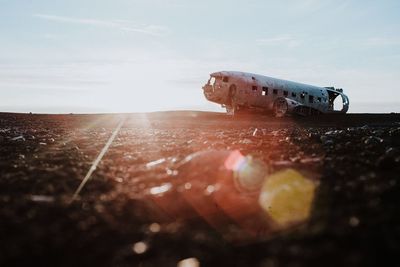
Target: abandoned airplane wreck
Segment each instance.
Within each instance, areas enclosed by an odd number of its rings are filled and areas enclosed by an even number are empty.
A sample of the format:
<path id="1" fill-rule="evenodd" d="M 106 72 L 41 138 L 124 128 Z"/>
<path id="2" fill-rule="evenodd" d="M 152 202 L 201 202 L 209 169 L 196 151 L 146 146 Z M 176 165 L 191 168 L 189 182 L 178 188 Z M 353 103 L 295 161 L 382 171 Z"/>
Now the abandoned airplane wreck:
<path id="1" fill-rule="evenodd" d="M 210 74 L 208 82 L 203 87 L 205 97 L 210 101 L 220 104 L 226 109 L 228 114 L 234 115 L 245 111 L 254 110 L 259 110 L 273 115 L 277 117 L 282 117 L 288 114 L 310 115 L 330 113 L 347 113 L 349 106 L 349 98 L 343 93 L 343 89 L 339 89 L 332 87 L 322 87 L 304 84 L 250 73 L 231 71 L 222 71 Z"/>

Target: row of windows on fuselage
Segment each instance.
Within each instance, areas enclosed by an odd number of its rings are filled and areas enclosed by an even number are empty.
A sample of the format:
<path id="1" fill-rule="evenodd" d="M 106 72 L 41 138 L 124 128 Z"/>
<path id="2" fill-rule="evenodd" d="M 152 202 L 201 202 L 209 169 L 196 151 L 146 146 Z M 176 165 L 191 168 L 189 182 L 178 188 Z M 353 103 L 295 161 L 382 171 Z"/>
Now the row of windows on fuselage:
<path id="1" fill-rule="evenodd" d="M 281 94 L 286 97 L 290 96 L 289 95 L 289 91 L 285 90 L 272 89 L 272 93 L 273 95 L 277 95 L 281 92 L 282 92 Z M 269 93 L 269 88 L 267 87 L 262 87 L 262 94 L 263 96 L 267 96 Z M 314 103 L 314 96 L 312 95 L 308 95 L 309 104 L 310 103 Z M 305 99 L 306 98 L 306 94 L 307 93 L 303 92 L 299 94 L 299 95 L 301 99 Z M 291 97 L 297 97 L 297 93 L 295 92 L 291 92 Z M 252 86 L 252 90 L 255 91 L 259 90 L 258 89 L 257 86 Z M 321 102 L 322 101 L 321 97 L 317 97 L 317 102 Z"/>

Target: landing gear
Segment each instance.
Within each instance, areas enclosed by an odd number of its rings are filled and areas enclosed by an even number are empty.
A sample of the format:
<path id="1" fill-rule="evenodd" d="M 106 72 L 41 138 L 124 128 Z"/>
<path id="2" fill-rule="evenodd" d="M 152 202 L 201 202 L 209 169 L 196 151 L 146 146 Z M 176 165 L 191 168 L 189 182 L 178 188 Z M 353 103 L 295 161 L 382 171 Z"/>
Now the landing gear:
<path id="1" fill-rule="evenodd" d="M 231 85 L 230 89 L 229 87 L 228 103 L 229 103 L 226 107 L 227 114 L 230 115 L 234 116 L 238 111 L 239 109 L 239 107 L 236 102 L 236 96 L 237 92 L 236 87 L 235 85 Z"/>
<path id="2" fill-rule="evenodd" d="M 288 110 L 288 105 L 286 99 L 285 99 L 281 97 L 275 100 L 273 106 L 273 113 L 275 117 L 283 117 L 287 114 Z"/>

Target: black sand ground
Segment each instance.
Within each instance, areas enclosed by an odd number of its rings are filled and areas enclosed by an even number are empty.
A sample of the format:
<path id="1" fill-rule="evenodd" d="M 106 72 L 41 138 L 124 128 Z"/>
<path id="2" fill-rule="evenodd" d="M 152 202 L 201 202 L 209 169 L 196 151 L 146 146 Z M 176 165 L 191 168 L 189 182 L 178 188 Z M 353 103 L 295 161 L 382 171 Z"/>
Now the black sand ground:
<path id="1" fill-rule="evenodd" d="M 400 250 L 400 114 L 377 115 L 368 114 L 306 118 L 286 118 L 282 120 L 250 116 L 233 119 L 222 114 L 194 112 L 168 112 L 161 113 L 129 115 L 114 142 L 76 201 L 69 205 L 71 197 L 123 115 L 56 115 L 0 114 L 0 266 L 176 266 L 179 261 L 188 258 L 196 258 L 201 266 L 388 266 L 393 259 L 398 266 Z M 298 227 L 272 235 L 250 238 L 222 214 L 213 214 L 222 224 L 213 227 L 186 202 L 182 192 L 183 181 L 178 169 L 179 164 L 188 154 L 209 149 L 238 149 L 245 155 L 250 154 L 262 160 L 272 169 L 295 167 L 320 172 L 320 182 L 309 220 Z M 203 195 L 195 188 L 207 185 L 213 177 L 201 178 L 204 166 L 196 162 L 191 170 L 200 181 L 189 181 L 193 186 L 191 196 L 198 194 L 198 202 L 208 203 L 210 196 Z M 165 194 L 155 197 L 151 195 L 151 189 L 168 184 Z"/>

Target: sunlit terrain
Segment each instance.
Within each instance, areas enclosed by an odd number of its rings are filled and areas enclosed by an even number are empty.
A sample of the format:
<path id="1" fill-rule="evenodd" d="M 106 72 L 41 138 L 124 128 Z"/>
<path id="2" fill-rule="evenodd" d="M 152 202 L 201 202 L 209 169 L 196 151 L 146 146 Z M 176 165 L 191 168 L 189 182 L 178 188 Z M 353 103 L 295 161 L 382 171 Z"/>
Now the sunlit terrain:
<path id="1" fill-rule="evenodd" d="M 295 263 L 301 266 L 320 265 L 328 262 L 340 265 L 354 264 L 359 265 L 382 263 L 398 254 L 390 244 L 391 236 L 384 233 L 396 232 L 399 160 L 399 115 L 342 115 L 275 119 L 267 116 L 250 115 L 234 118 L 221 113 L 177 112 L 122 115 L 57 115 L 1 114 L 0 145 L 1 168 L 0 193 L 3 238 L 0 261 L 4 266 L 24 264 L 33 261 L 48 265 L 64 266 L 94 264 L 98 266 L 158 265 L 181 266 L 188 263 L 192 266 L 225 265 L 259 265 L 269 260 L 277 264 Z M 381 242 L 367 242 L 360 248 L 359 240 L 376 240 Z M 342 257 L 332 257 L 339 252 Z"/>

